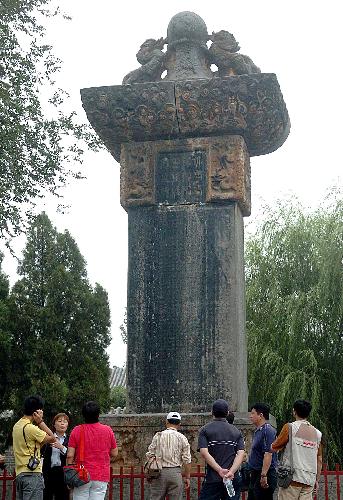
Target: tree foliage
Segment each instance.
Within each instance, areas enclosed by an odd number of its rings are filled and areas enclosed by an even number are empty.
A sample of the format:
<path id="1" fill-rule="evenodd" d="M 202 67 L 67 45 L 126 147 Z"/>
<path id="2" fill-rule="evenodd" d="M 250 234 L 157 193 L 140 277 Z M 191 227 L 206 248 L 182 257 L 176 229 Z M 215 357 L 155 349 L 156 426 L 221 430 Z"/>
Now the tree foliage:
<path id="1" fill-rule="evenodd" d="M 7 276 L 2 272 L 1 267 L 3 257 L 0 252 L 0 400 L 4 405 L 6 404 L 5 397 L 10 379 L 11 370 L 10 363 L 10 353 L 11 339 L 8 327 L 8 304 L 9 284 Z"/>
<path id="2" fill-rule="evenodd" d="M 61 66 L 61 61 L 53 56 L 52 47 L 45 42 L 45 29 L 43 25 L 49 17 L 60 14 L 49 10 L 50 0 L 2 0 L 0 4 L 0 173 L 2 181 L 0 192 L 0 235 L 6 236 L 18 234 L 32 217 L 35 204 L 47 191 L 57 194 L 70 176 L 81 177 L 71 164 L 81 159 L 86 144 L 94 150 L 100 145 L 89 127 L 79 123 L 74 112 L 65 112 L 64 104 L 68 94 L 56 86 L 54 79 Z"/>
<path id="3" fill-rule="evenodd" d="M 127 392 L 126 387 L 122 386 L 116 386 L 111 389 L 111 406 L 114 408 L 125 408 L 126 404 Z"/>
<path id="4" fill-rule="evenodd" d="M 280 424 L 291 418 L 292 403 L 299 398 L 311 400 L 313 408 L 310 420 L 322 430 L 327 446 L 327 457 L 330 462 L 340 461 L 343 454 L 343 388 L 342 384 L 343 362 L 343 199 L 333 193 L 325 205 L 312 213 L 305 213 L 302 207 L 286 203 L 281 204 L 274 210 L 269 209 L 266 214 L 265 221 L 248 241 L 246 248 L 247 313 L 249 385 L 251 401 L 264 400 L 271 403 L 273 412 Z"/>
<path id="5" fill-rule="evenodd" d="M 11 407 L 19 411 L 24 397 L 32 393 L 40 393 L 46 399 L 46 413 L 49 415 L 62 410 L 69 412 L 73 418 L 73 424 L 78 419 L 82 404 L 87 400 L 97 400 L 103 410 L 107 410 L 110 404 L 109 371 L 108 357 L 105 351 L 110 342 L 110 314 L 107 294 L 100 285 L 90 286 L 87 277 L 85 262 L 74 240 L 68 232 L 58 233 L 44 213 L 36 217 L 29 229 L 27 243 L 19 269 L 20 278 L 13 287 L 9 300 L 10 320 L 12 335 L 12 361 L 11 384 L 9 388 Z"/>

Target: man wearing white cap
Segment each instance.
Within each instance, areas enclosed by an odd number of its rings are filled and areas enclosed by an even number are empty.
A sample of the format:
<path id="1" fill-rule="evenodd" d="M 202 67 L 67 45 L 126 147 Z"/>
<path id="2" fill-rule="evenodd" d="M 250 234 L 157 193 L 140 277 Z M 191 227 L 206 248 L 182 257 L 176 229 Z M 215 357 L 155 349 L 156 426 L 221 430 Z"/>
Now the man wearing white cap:
<path id="1" fill-rule="evenodd" d="M 190 446 L 186 437 L 182 433 L 178 432 L 181 424 L 181 415 L 177 412 L 169 412 L 166 418 L 166 429 L 160 433 L 155 434 L 146 454 L 147 458 L 155 456 L 160 458 L 162 469 L 159 477 L 151 481 L 150 489 L 151 493 L 151 500 L 164 500 L 167 494 L 170 500 L 181 500 L 183 495 L 183 480 L 186 490 L 190 487 L 191 456 L 190 451 Z M 185 472 L 184 481 L 182 478 L 182 466 L 184 466 Z"/>

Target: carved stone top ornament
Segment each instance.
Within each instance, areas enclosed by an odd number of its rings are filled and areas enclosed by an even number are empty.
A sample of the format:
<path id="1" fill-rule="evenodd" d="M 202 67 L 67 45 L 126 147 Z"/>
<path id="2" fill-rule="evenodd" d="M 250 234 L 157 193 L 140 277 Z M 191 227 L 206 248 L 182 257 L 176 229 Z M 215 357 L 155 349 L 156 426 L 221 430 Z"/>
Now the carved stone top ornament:
<path id="1" fill-rule="evenodd" d="M 287 138 L 290 128 L 289 116 L 275 75 L 262 73 L 249 57 L 239 53 L 239 46 L 234 36 L 227 31 L 223 30 L 208 35 L 206 24 L 196 13 L 182 12 L 173 17 L 168 26 L 166 38 L 148 39 L 142 44 L 137 54 L 141 67 L 126 75 L 121 86 L 113 86 L 82 89 L 81 94 L 83 105 L 91 124 L 116 160 L 120 161 L 121 147 L 123 143 L 202 137 L 213 135 L 241 135 L 244 139 L 250 156 L 266 154 L 278 149 Z M 211 71 L 211 64 L 216 64 L 218 71 Z M 167 73 L 162 79 L 163 72 Z"/>
<path id="2" fill-rule="evenodd" d="M 123 84 L 140 83 L 151 81 L 160 81 L 162 73 L 167 69 L 167 73 L 164 79 L 172 81 L 205 78 L 212 78 L 216 76 L 227 76 L 260 73 L 259 69 L 248 56 L 237 53 L 241 48 L 232 34 L 224 30 L 208 35 L 206 25 L 200 16 L 192 12 L 185 11 L 177 14 L 172 18 L 168 26 L 166 40 L 162 36 L 159 40 L 149 39 L 142 44 L 136 56 L 141 66 L 124 77 Z M 211 71 L 210 64 L 215 64 L 218 68 L 218 72 Z M 166 43 L 167 45 L 166 52 L 161 51 Z M 210 48 L 206 47 L 208 41 L 212 42 Z"/>

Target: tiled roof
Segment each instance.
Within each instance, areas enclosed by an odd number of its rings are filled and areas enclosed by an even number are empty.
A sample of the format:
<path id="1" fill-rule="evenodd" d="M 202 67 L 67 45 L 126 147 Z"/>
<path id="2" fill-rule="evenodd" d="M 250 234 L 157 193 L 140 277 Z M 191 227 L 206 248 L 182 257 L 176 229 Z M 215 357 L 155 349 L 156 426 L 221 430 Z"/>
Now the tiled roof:
<path id="1" fill-rule="evenodd" d="M 126 387 L 126 367 L 120 367 L 114 366 L 111 371 L 110 378 L 110 386 L 111 388 L 119 386 L 123 386 Z"/>

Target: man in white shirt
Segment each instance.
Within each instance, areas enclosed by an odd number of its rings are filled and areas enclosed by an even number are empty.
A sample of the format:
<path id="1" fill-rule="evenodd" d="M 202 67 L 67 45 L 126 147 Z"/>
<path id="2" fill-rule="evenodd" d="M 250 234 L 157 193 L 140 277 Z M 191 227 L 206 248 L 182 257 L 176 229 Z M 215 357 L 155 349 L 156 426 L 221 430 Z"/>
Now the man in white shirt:
<path id="1" fill-rule="evenodd" d="M 166 418 L 166 429 L 160 433 L 155 434 L 146 454 L 147 458 L 156 456 L 160 461 L 162 468 L 160 477 L 152 480 L 150 486 L 151 496 L 151 500 L 164 500 L 167 494 L 170 500 L 182 500 L 183 491 L 182 467 L 183 465 L 185 470 L 184 485 L 187 490 L 190 486 L 191 459 L 190 446 L 186 437 L 179 432 L 181 424 L 181 415 L 177 412 L 169 412 Z"/>

